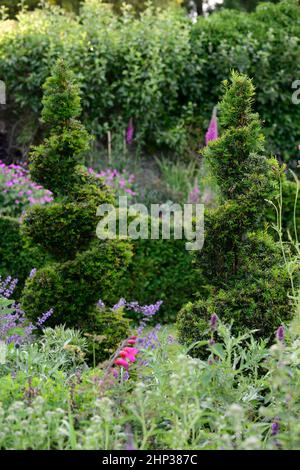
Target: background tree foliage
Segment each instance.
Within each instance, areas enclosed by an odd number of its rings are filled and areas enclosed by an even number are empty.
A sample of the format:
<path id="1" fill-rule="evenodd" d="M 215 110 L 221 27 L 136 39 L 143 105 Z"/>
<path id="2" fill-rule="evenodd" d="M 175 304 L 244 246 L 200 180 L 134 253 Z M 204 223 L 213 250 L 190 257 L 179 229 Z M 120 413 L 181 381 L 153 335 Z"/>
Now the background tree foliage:
<path id="1" fill-rule="evenodd" d="M 28 8 L 28 10 L 32 10 L 38 7 L 38 6 L 46 1 L 51 4 L 60 6 L 64 8 L 69 11 L 78 11 L 81 0 L 42 0 L 4 0 L 0 0 L 0 7 L 5 6 L 8 10 L 9 16 L 14 17 L 22 7 L 22 6 Z"/>
<path id="2" fill-rule="evenodd" d="M 98 143 L 107 144 L 107 130 L 122 137 L 130 119 L 135 122 L 135 143 L 146 148 L 149 153 L 158 150 L 171 150 L 182 155 L 200 146 L 212 112 L 220 93 L 220 84 L 234 68 L 252 77 L 257 90 L 256 109 L 261 115 L 268 144 L 268 150 L 288 161 L 298 157 L 300 107 L 292 103 L 292 84 L 300 76 L 300 9 L 297 0 L 284 1 L 277 4 L 267 3 L 260 5 L 254 13 L 224 10 L 206 17 L 202 17 L 194 24 L 180 8 L 155 12 L 151 8 L 138 19 L 133 15 L 115 15 L 108 6 L 95 0 L 88 0 L 83 6 L 78 19 L 59 11 L 43 10 L 22 16 L 18 23 L 2 22 L 0 28 L 0 77 L 5 79 L 7 88 L 7 108 L 1 112 L 9 134 L 8 138 L 10 155 L 25 158 L 30 144 L 37 139 L 40 126 L 37 118 L 40 111 L 41 87 L 58 57 L 65 57 L 80 83 L 85 124 L 96 135 Z"/>
<path id="3" fill-rule="evenodd" d="M 223 0 L 221 7 L 224 8 L 236 9 L 251 12 L 249 11 L 254 11 L 258 4 L 261 3 L 261 0 Z M 266 2 L 277 3 L 281 0 L 264 0 Z"/>
<path id="4" fill-rule="evenodd" d="M 53 5 L 57 5 L 64 8 L 68 11 L 73 11 L 77 13 L 83 0 L 23 0 L 23 2 L 19 0 L 0 0 L 0 6 L 4 6 L 8 8 L 8 10 L 10 17 L 14 17 L 18 12 L 23 4 L 25 6 L 30 10 L 37 8 L 41 4 L 47 2 Z M 179 6 L 185 3 L 187 7 L 189 2 L 184 0 L 152 0 L 152 5 L 163 8 L 171 5 L 175 5 Z M 126 0 L 127 4 L 132 6 L 135 10 L 135 11 L 140 12 L 144 10 L 149 0 Z M 103 3 L 107 3 L 113 5 L 115 11 L 120 12 L 123 4 L 125 0 L 103 0 Z M 202 0 L 197 2 L 202 4 Z"/>

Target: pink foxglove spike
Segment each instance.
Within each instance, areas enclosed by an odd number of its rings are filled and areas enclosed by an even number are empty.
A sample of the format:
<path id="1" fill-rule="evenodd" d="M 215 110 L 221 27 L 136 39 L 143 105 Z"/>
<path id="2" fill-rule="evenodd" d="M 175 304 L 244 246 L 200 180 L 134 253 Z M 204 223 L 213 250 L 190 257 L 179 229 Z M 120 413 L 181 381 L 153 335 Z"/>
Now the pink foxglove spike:
<path id="1" fill-rule="evenodd" d="M 129 121 L 128 127 L 126 133 L 126 141 L 129 146 L 132 143 L 134 135 L 134 128 L 132 118 Z"/>
<path id="2" fill-rule="evenodd" d="M 215 106 L 213 110 L 211 119 L 208 130 L 207 131 L 205 137 L 205 142 L 207 146 L 209 142 L 217 139 L 218 137 L 218 132 L 217 113 L 217 107 Z"/>

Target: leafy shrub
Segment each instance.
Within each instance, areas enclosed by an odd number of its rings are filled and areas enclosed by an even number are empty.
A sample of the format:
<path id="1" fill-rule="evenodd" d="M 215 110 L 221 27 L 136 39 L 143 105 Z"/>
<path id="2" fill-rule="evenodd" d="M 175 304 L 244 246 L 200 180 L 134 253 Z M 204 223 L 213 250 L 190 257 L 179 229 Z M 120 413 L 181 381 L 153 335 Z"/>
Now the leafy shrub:
<path id="1" fill-rule="evenodd" d="M 57 365 L 65 370 L 69 368 L 72 370 L 83 364 L 88 346 L 86 338 L 84 338 L 81 332 L 77 330 L 65 328 L 64 326 L 57 326 L 54 328 L 47 327 L 43 329 L 43 333 L 39 345 L 41 354 L 43 354 L 45 363 L 55 364 L 57 370 Z"/>
<path id="2" fill-rule="evenodd" d="M 197 315 L 207 321 L 212 312 L 229 321 L 234 318 L 235 329 L 251 328 L 259 330 L 259 334 L 266 337 L 272 334 L 281 321 L 290 316 L 287 298 L 290 285 L 289 273 L 283 260 L 280 248 L 271 236 L 258 230 L 263 219 L 267 204 L 266 199 L 271 199 L 276 189 L 276 174 L 281 172 L 275 159 L 268 160 L 263 155 L 263 141 L 258 115 L 252 112 L 254 88 L 250 79 L 243 75 L 232 73 L 231 83 L 225 82 L 225 93 L 222 101 L 219 105 L 223 130 L 221 137 L 209 144 L 203 152 L 220 187 L 222 205 L 207 212 L 205 223 L 205 240 L 203 250 L 197 255 L 202 267 L 207 293 L 205 297 L 193 305 L 189 305 L 180 312 L 178 322 L 181 339 L 192 343 L 196 338 L 201 339 L 204 332 L 199 329 L 201 322 Z"/>
<path id="3" fill-rule="evenodd" d="M 56 261 L 47 264 L 27 280 L 21 301 L 25 311 L 30 319 L 36 319 L 42 305 L 45 310 L 47 304 L 55 310 L 49 322 L 50 327 L 63 323 L 68 327 L 75 327 L 98 333 L 99 325 L 101 335 L 102 327 L 99 317 L 101 313 L 95 305 L 100 296 L 105 300 L 115 292 L 114 287 L 125 270 L 131 255 L 130 246 L 125 242 L 114 241 L 102 242 L 96 238 L 96 210 L 101 203 L 113 202 L 113 195 L 100 179 L 91 174 L 83 167 L 78 165 L 83 152 L 88 148 L 89 136 L 80 122 L 76 119 L 80 112 L 80 103 L 77 86 L 71 73 L 66 67 L 63 61 L 59 61 L 54 68 L 53 75 L 46 81 L 42 116 L 50 131 L 50 136 L 39 146 L 34 149 L 31 156 L 30 173 L 33 180 L 46 186 L 55 195 L 54 202 L 44 206 L 34 206 L 27 211 L 23 219 L 22 228 L 27 237 L 44 248 Z M 118 331 L 118 322 L 114 321 L 114 328 Z"/>
<path id="4" fill-rule="evenodd" d="M 94 0 L 90 0 L 84 3 L 79 19 L 64 15 L 62 10 L 48 8 L 21 15 L 17 24 L 9 22 L 2 23 L 0 35 L 0 75 L 7 83 L 9 105 L 4 116 L 5 121 L 17 123 L 18 132 L 10 137 L 20 149 L 20 141 L 30 143 L 35 138 L 42 91 L 42 85 L 58 57 L 66 57 L 80 82 L 85 121 L 101 142 L 106 143 L 107 129 L 123 136 L 131 117 L 136 130 L 135 145 L 147 144 L 148 150 L 169 148 L 180 154 L 187 148 L 197 148 L 219 95 L 221 81 L 227 77 L 231 69 L 237 69 L 253 77 L 257 90 L 256 107 L 265 123 L 264 131 L 268 138 L 269 149 L 286 157 L 297 156 L 299 106 L 291 104 L 291 83 L 299 77 L 299 10 L 296 0 L 287 0 L 276 5 L 264 4 L 251 14 L 226 10 L 200 19 L 194 25 L 181 9 L 155 12 L 150 7 L 138 19 L 128 13 L 120 17 L 114 15 L 109 7 Z M 25 132 L 24 125 L 30 120 L 35 133 Z"/>
<path id="5" fill-rule="evenodd" d="M 49 322 L 51 326 L 61 323 L 69 327 L 76 326 L 84 329 L 94 324 L 99 313 L 95 306 L 100 297 L 106 302 L 117 298 L 118 281 L 124 272 L 131 256 L 131 252 L 126 242 L 99 243 L 96 241 L 89 249 L 76 254 L 75 258 L 64 262 L 47 264 L 38 270 L 32 278 L 27 279 L 22 299 L 24 308 L 30 318 L 36 318 L 42 305 L 46 308 L 54 307 L 54 314 Z"/>

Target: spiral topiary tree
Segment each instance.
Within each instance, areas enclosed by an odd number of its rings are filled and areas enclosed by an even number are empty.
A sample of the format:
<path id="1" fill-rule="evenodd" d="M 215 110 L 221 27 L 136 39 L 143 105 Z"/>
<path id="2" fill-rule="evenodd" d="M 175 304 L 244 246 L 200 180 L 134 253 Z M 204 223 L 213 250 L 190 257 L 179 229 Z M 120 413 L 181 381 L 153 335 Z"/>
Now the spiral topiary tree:
<path id="1" fill-rule="evenodd" d="M 224 81 L 225 93 L 219 107 L 221 128 L 223 132 L 220 138 L 209 143 L 204 152 L 204 157 L 207 161 L 220 189 L 222 203 L 216 208 L 205 213 L 205 240 L 203 250 L 197 255 L 205 280 L 205 294 L 197 302 L 187 304 L 180 312 L 178 318 L 179 335 L 182 341 L 189 343 L 204 339 L 207 330 L 208 320 L 213 312 L 226 321 L 234 320 L 233 328 L 238 329 L 248 328 L 258 329 L 260 335 L 265 336 L 272 334 L 277 326 L 290 315 L 290 311 L 287 300 L 290 281 L 280 248 L 273 238 L 263 230 L 264 226 L 263 221 L 268 204 L 266 199 L 272 199 L 277 187 L 276 172 L 281 171 L 276 160 L 263 157 L 264 141 L 258 115 L 252 112 L 254 88 L 251 80 L 242 74 L 232 73 L 230 82 Z"/>
<path id="2" fill-rule="evenodd" d="M 69 327 L 78 327 L 94 334 L 104 335 L 107 327 L 111 329 L 106 320 L 102 322 L 103 312 L 95 305 L 100 297 L 109 303 L 116 298 L 115 287 L 120 277 L 126 269 L 131 257 L 131 248 L 127 242 L 118 240 L 100 241 L 96 236 L 96 228 L 98 221 L 96 216 L 97 208 L 101 203 L 114 203 L 114 197 L 109 188 L 105 186 L 101 180 L 91 175 L 81 163 L 84 153 L 89 147 L 90 137 L 78 118 L 81 112 L 79 90 L 72 73 L 60 59 L 55 66 L 51 77 L 47 79 L 44 89 L 42 120 L 49 130 L 49 135 L 42 144 L 34 148 L 30 157 L 30 171 L 32 179 L 54 193 L 54 202 L 47 205 L 31 207 L 25 214 L 22 225 L 24 235 L 43 248 L 49 255 L 50 261 L 27 280 L 22 296 L 21 303 L 29 318 L 36 319 L 48 306 L 54 308 L 54 313 L 47 324 L 53 325 L 62 323 Z M 123 318 L 115 317 L 114 328 L 117 338 L 119 326 L 124 330 Z"/>

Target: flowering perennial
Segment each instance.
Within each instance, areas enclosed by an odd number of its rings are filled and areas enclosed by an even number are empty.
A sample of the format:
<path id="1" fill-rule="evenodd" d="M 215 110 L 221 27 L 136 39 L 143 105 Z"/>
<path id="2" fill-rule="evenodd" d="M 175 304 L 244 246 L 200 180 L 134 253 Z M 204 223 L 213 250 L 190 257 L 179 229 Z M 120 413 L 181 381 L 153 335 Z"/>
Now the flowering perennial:
<path id="1" fill-rule="evenodd" d="M 18 216 L 29 206 L 36 204 L 45 204 L 53 201 L 53 199 L 51 191 L 45 189 L 41 186 L 35 183 L 30 179 L 29 172 L 25 165 L 23 166 L 15 164 L 7 165 L 0 160 L 0 171 L 1 215 Z"/>
<path id="2" fill-rule="evenodd" d="M 208 130 L 207 131 L 205 137 L 205 142 L 207 146 L 210 141 L 212 141 L 218 139 L 218 125 L 217 121 L 216 106 L 213 110 L 212 116 L 211 119 Z"/>
<path id="3" fill-rule="evenodd" d="M 19 304 L 10 299 L 11 296 L 17 283 L 17 279 L 12 279 L 10 276 L 2 281 L 0 276 L 0 340 L 5 342 L 7 344 L 12 344 L 19 345 L 28 342 L 34 330 L 42 328 L 44 324 L 53 313 L 53 309 L 51 309 L 40 316 L 34 324 L 28 321 L 24 312 L 21 308 Z"/>

